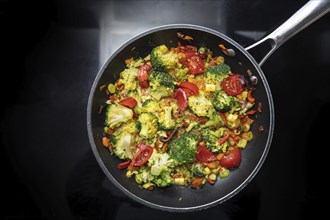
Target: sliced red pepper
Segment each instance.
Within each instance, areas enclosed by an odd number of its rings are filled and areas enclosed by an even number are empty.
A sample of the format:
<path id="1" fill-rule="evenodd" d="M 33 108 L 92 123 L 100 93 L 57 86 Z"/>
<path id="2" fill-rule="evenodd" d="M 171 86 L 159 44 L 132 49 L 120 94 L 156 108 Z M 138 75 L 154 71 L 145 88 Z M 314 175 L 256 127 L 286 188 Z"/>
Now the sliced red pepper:
<path id="1" fill-rule="evenodd" d="M 196 159 L 201 162 L 209 162 L 217 160 L 216 156 L 210 151 L 205 147 L 203 146 L 199 146 L 197 150 Z"/>
<path id="2" fill-rule="evenodd" d="M 254 90 L 255 89 L 250 89 L 247 94 L 247 99 L 250 103 L 254 103 L 255 102 L 255 98 L 252 97 L 252 93 Z"/>
<path id="3" fill-rule="evenodd" d="M 222 126 L 226 126 L 227 124 L 227 118 L 224 112 L 221 112 L 219 113 L 223 121 L 224 125 Z"/>
<path id="4" fill-rule="evenodd" d="M 254 115 L 256 112 L 256 110 L 252 110 L 254 109 L 248 111 L 247 110 L 246 115 Z"/>
<path id="5" fill-rule="evenodd" d="M 131 161 L 129 160 L 118 164 L 117 167 L 119 169 L 124 169 L 128 167 L 130 165 Z"/>
<path id="6" fill-rule="evenodd" d="M 218 142 L 219 142 L 220 145 L 224 143 L 226 142 L 224 141 L 227 141 L 229 139 L 230 135 L 229 133 L 226 133 L 225 136 L 221 137 Z"/>
<path id="7" fill-rule="evenodd" d="M 187 100 L 187 96 L 183 89 L 179 88 L 179 90 L 178 88 L 174 94 L 174 98 L 177 102 L 178 106 L 179 107 L 181 111 L 183 111 L 187 108 L 188 104 Z"/>
<path id="8" fill-rule="evenodd" d="M 132 108 L 136 106 L 137 104 L 137 102 L 134 98 L 130 97 L 129 98 L 125 98 L 120 101 L 119 100 L 119 104 L 127 107 Z"/>
<path id="9" fill-rule="evenodd" d="M 199 90 L 196 84 L 189 82 L 181 82 L 178 86 L 179 88 L 183 88 L 186 92 L 186 89 L 190 90 L 194 95 L 198 95 L 199 91 Z"/>

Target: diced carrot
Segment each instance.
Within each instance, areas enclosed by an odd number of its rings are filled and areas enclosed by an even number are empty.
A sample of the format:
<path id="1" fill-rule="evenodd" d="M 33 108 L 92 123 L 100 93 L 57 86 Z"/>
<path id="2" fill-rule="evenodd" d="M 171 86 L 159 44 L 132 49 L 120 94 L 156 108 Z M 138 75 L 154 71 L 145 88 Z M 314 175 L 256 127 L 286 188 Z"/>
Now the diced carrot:
<path id="1" fill-rule="evenodd" d="M 102 139 L 102 143 L 104 147 L 108 148 L 110 145 L 110 139 L 106 137 L 103 137 Z"/>

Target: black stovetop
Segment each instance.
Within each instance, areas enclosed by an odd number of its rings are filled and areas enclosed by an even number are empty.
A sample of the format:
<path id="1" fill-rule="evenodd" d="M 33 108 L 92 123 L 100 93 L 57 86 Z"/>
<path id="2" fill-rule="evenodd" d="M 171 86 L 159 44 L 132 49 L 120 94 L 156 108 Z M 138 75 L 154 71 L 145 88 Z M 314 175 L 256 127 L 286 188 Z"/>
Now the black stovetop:
<path id="1" fill-rule="evenodd" d="M 326 15 L 282 45 L 266 62 L 262 67 L 271 89 L 275 107 L 275 131 L 271 148 L 263 166 L 251 183 L 236 197 L 238 206 L 231 206 L 229 202 L 204 211 L 179 215 L 146 208 L 128 199 L 107 180 L 97 164 L 90 147 L 87 133 L 86 120 L 87 99 L 94 79 L 103 63 L 118 47 L 132 36 L 152 27 L 173 23 L 189 23 L 201 25 L 223 32 L 245 47 L 255 42 L 273 30 L 308 1 L 296 0 L 285 1 L 265 0 L 246 1 L 240 0 L 208 1 L 109 1 L 102 0 L 66 1 L 57 0 L 43 1 L 5 1 L 0 1 L 1 36 L 2 72 L 1 89 L 2 104 L 1 113 L 1 161 L 4 161 L 2 184 L 4 210 L 1 214 L 7 219 L 152 219 L 178 218 L 183 219 L 211 218 L 236 219 L 313 219 L 322 216 L 323 192 L 326 185 L 322 178 L 327 174 L 325 149 L 329 147 L 327 137 L 330 120 L 327 115 L 330 105 L 330 15 Z"/>

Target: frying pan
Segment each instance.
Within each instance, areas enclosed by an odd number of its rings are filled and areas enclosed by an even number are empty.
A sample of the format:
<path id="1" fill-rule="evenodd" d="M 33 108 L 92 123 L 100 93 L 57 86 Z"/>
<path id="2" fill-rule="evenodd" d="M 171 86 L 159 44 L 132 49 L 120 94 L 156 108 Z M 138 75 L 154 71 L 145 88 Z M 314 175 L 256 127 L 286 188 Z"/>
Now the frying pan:
<path id="1" fill-rule="evenodd" d="M 330 8 L 327 0 L 310 1 L 277 29 L 273 32 L 258 42 L 245 49 L 231 38 L 219 32 L 205 27 L 188 24 L 176 24 L 157 27 L 146 31 L 134 37 L 124 44 L 111 56 L 98 73 L 92 86 L 88 102 L 87 117 L 87 125 L 89 138 L 92 150 L 101 168 L 109 179 L 130 198 L 149 207 L 174 212 L 184 212 L 205 209 L 224 202 L 240 192 L 256 175 L 265 160 L 270 147 L 274 130 L 274 107 L 271 92 L 265 76 L 260 67 L 273 52 L 282 44 L 291 37 L 328 12 Z M 131 57 L 137 58 L 147 56 L 153 47 L 162 44 L 172 47 L 176 47 L 178 42 L 177 31 L 193 37 L 192 45 L 208 47 L 216 56 L 223 55 L 218 45 L 223 44 L 237 53 L 234 57 L 225 56 L 225 62 L 231 66 L 232 72 L 245 74 L 246 78 L 250 77 L 248 72 L 258 79 L 257 89 L 252 93 L 257 101 L 262 103 L 262 112 L 255 121 L 251 129 L 254 134 L 254 138 L 242 152 L 242 160 L 239 167 L 232 171 L 230 177 L 216 182 L 213 186 L 206 184 L 203 188 L 198 190 L 183 186 L 172 186 L 165 188 L 156 188 L 152 191 L 140 189 L 134 178 L 128 179 L 123 171 L 116 168 L 120 160 L 109 154 L 109 150 L 103 147 L 101 142 L 105 118 L 104 113 L 99 113 L 100 106 L 104 104 L 107 99 L 106 94 L 99 92 L 99 86 L 113 82 L 119 77 L 119 73 L 125 68 L 124 60 Z M 271 49 L 264 56 L 259 63 L 247 52 L 253 49 L 260 48 L 264 44 L 269 44 Z M 260 126 L 264 126 L 264 132 L 257 132 Z"/>

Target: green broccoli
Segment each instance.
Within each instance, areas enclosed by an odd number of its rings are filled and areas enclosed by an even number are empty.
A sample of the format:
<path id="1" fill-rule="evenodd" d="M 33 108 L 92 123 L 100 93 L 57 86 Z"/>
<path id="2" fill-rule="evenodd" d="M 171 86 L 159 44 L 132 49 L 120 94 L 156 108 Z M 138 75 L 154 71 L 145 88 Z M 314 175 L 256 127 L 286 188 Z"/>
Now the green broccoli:
<path id="1" fill-rule="evenodd" d="M 158 153 L 155 149 L 152 154 L 148 161 L 148 166 L 151 167 L 151 174 L 157 176 L 166 171 L 170 171 L 174 164 L 174 163 L 173 159 L 171 159 L 168 153 Z"/>
<path id="2" fill-rule="evenodd" d="M 193 176 L 195 177 L 202 178 L 200 177 L 204 177 L 207 175 L 204 172 L 205 165 L 201 163 L 194 163 L 192 164 L 190 169 Z"/>
<path id="3" fill-rule="evenodd" d="M 133 67 L 137 68 L 146 61 L 142 58 L 140 57 L 134 60 L 132 57 L 131 60 L 127 63 L 126 67 L 129 68 Z"/>
<path id="4" fill-rule="evenodd" d="M 135 181 L 139 184 L 149 183 L 150 182 L 154 180 L 154 174 L 153 176 L 150 172 L 150 168 L 149 170 L 146 166 L 142 166 L 137 170 L 133 171 L 133 172 L 135 175 Z"/>
<path id="5" fill-rule="evenodd" d="M 126 121 L 128 122 L 122 123 L 122 124 L 114 133 L 114 134 L 122 132 L 135 133 L 139 132 L 141 128 L 141 123 L 138 121 L 131 119 L 133 120 Z"/>
<path id="6" fill-rule="evenodd" d="M 135 90 L 137 87 L 137 80 L 138 69 L 134 67 L 130 67 L 132 68 L 127 69 L 129 68 L 124 69 L 120 74 L 119 84 L 124 84 L 124 89 L 128 91 L 131 90 Z"/>
<path id="7" fill-rule="evenodd" d="M 224 124 L 224 122 L 220 115 L 215 110 L 213 113 L 208 115 L 208 120 L 205 124 L 201 125 L 201 128 L 207 128 L 205 127 L 214 128 L 221 126 L 225 125 Z"/>
<path id="8" fill-rule="evenodd" d="M 133 158 L 133 154 L 131 150 L 132 145 L 134 145 L 134 139 L 133 135 L 128 132 L 124 131 L 120 132 L 117 132 L 110 136 L 111 145 L 112 145 L 114 152 L 114 154 L 120 158 L 121 159 L 131 159 Z"/>
<path id="9" fill-rule="evenodd" d="M 176 70 L 175 68 L 174 74 L 174 78 L 179 82 L 187 81 L 189 73 L 189 69 L 187 68 L 177 68 Z"/>
<path id="10" fill-rule="evenodd" d="M 141 111 L 144 112 L 148 112 L 152 113 L 159 112 L 161 108 L 160 107 L 159 102 L 152 99 L 149 99 L 144 102 L 143 102 Z"/>
<path id="11" fill-rule="evenodd" d="M 158 122 L 157 118 L 154 114 L 150 113 L 141 113 L 138 119 L 141 124 L 141 129 L 139 135 L 143 138 L 150 139 L 154 137 L 158 130 Z"/>
<path id="12" fill-rule="evenodd" d="M 198 139 L 198 135 L 194 134 L 183 134 L 178 138 L 171 141 L 169 145 L 169 155 L 178 165 L 191 162 L 195 159 L 195 157 L 197 150 Z"/>
<path id="13" fill-rule="evenodd" d="M 151 96 L 157 100 L 159 100 L 163 97 L 169 96 L 173 94 L 174 88 L 175 88 L 174 81 L 173 77 L 169 74 L 165 72 L 153 71 L 152 69 L 149 74 L 149 85 L 148 92 Z"/>
<path id="14" fill-rule="evenodd" d="M 171 51 L 164 45 L 161 45 L 156 47 L 151 51 L 150 56 L 151 66 L 152 64 L 153 69 L 160 71 L 168 71 L 173 69 L 177 66 L 178 60 L 177 55 L 175 52 Z"/>
<path id="15" fill-rule="evenodd" d="M 190 96 L 188 99 L 188 105 L 189 107 L 196 115 L 201 116 L 207 116 L 213 114 L 214 110 L 215 111 L 213 106 L 210 100 L 203 96 L 204 95 L 200 95 L 198 96 Z"/>
<path id="16" fill-rule="evenodd" d="M 164 129 L 165 130 L 169 130 L 174 129 L 176 125 L 176 121 L 172 118 L 172 107 L 168 106 L 164 106 L 163 109 L 165 110 L 161 112 L 159 116 L 159 124 L 160 128 Z"/>
<path id="17" fill-rule="evenodd" d="M 213 93 L 211 100 L 213 107 L 217 110 L 221 112 L 227 112 L 231 110 L 233 108 L 231 107 L 237 106 L 238 101 L 236 97 L 227 95 L 224 91 L 215 91 L 217 92 Z"/>
<path id="18" fill-rule="evenodd" d="M 230 66 L 229 66 L 226 64 L 222 63 L 215 66 L 209 67 L 205 70 L 204 77 L 204 81 L 207 83 L 209 83 L 214 84 L 219 83 L 231 73 Z"/>
<path id="19" fill-rule="evenodd" d="M 218 151 L 226 152 L 226 150 L 229 145 L 229 144 L 227 141 L 222 144 L 219 143 L 219 139 L 224 135 L 226 129 L 224 128 L 220 128 L 217 130 L 215 130 L 215 131 L 208 128 L 204 128 L 202 131 L 202 138 L 205 143 L 206 147 L 211 151 L 214 152 L 220 152 Z"/>
<path id="20" fill-rule="evenodd" d="M 150 86 L 154 88 L 157 87 L 162 86 L 166 88 L 171 88 L 169 89 L 174 90 L 174 78 L 169 74 L 165 72 L 151 70 L 149 74 L 149 76 Z"/>
<path id="21" fill-rule="evenodd" d="M 159 187 L 164 187 L 168 186 L 172 183 L 173 179 L 172 180 L 171 173 L 169 172 L 162 172 L 160 175 L 156 176 L 154 176 L 153 180 L 151 182 L 155 184 Z"/>
<path id="22" fill-rule="evenodd" d="M 133 112 L 131 109 L 118 104 L 112 103 L 113 104 L 109 104 L 107 108 L 105 124 L 107 126 L 111 129 L 118 127 L 123 123 L 128 121 L 133 118 Z"/>

